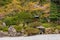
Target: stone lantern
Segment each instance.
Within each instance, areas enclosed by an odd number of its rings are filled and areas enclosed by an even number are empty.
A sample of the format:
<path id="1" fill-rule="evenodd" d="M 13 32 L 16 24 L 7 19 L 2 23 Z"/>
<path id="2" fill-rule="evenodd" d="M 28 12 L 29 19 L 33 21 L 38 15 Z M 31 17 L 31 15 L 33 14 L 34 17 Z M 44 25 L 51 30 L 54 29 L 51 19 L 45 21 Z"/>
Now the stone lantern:
<path id="1" fill-rule="evenodd" d="M 41 26 L 36 27 L 40 30 L 40 34 L 44 34 L 45 32 L 45 27 Z"/>

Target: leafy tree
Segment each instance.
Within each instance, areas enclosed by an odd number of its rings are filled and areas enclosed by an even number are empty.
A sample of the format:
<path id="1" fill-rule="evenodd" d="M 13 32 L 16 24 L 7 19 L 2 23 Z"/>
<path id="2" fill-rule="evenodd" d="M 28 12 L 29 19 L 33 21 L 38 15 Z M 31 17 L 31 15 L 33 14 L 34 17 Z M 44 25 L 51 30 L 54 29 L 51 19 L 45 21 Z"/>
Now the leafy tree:
<path id="1" fill-rule="evenodd" d="M 54 21 L 57 21 L 58 17 L 57 6 L 56 4 L 52 2 L 51 5 L 51 10 L 50 15 L 50 19 Z"/>
<path id="2" fill-rule="evenodd" d="M 7 25 L 12 25 L 19 24 L 21 22 L 25 24 L 25 23 L 30 22 L 31 22 L 33 18 L 32 14 L 25 12 L 18 12 L 20 13 L 16 13 L 14 16 L 13 13 L 10 15 L 9 13 L 8 17 L 5 18 L 4 21 Z M 12 14 L 13 16 L 11 16 Z"/>
<path id="3" fill-rule="evenodd" d="M 32 14 L 25 12 L 21 12 L 15 15 L 18 16 L 18 20 L 21 22 L 23 22 L 24 26 L 26 22 L 27 23 L 31 22 L 33 18 Z"/>

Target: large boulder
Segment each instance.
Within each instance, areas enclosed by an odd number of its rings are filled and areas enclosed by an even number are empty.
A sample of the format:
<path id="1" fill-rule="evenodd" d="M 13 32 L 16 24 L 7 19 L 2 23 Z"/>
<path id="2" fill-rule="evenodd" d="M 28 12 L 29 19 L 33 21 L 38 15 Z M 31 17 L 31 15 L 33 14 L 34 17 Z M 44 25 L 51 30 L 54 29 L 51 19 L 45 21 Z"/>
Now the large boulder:
<path id="1" fill-rule="evenodd" d="M 57 29 L 55 29 L 55 34 L 59 34 L 59 30 Z"/>
<path id="2" fill-rule="evenodd" d="M 15 28 L 12 26 L 11 25 L 8 29 L 8 32 L 10 36 L 16 36 L 16 32 L 17 33 Z"/>
<path id="3" fill-rule="evenodd" d="M 6 32 L 0 31 L 0 37 L 9 36 L 8 32 Z"/>
<path id="4" fill-rule="evenodd" d="M 22 36 L 21 32 L 17 32 L 16 36 Z"/>
<path id="5" fill-rule="evenodd" d="M 45 33 L 48 34 L 52 34 L 52 29 L 50 28 L 45 28 Z"/>
<path id="6" fill-rule="evenodd" d="M 51 28 L 45 28 L 45 33 L 47 34 L 51 34 Z"/>

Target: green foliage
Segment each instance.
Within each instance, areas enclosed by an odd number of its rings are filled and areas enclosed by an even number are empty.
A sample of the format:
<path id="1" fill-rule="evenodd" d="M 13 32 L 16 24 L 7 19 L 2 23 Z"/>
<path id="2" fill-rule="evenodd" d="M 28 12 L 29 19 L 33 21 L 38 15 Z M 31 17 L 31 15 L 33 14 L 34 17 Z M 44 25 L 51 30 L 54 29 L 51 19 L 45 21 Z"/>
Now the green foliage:
<path id="1" fill-rule="evenodd" d="M 8 32 L 8 27 L 4 27 L 3 26 L 2 31 L 7 32 Z"/>
<path id="2" fill-rule="evenodd" d="M 11 3 L 12 0 L 0 0 L 0 6 L 3 6 L 7 4 Z"/>
<path id="3" fill-rule="evenodd" d="M 43 18 L 41 19 L 40 20 L 41 23 L 46 23 L 48 21 L 44 18 Z"/>
<path id="4" fill-rule="evenodd" d="M 52 1 L 51 3 L 51 7 L 50 18 L 52 21 L 57 21 L 59 19 L 60 15 L 60 12 L 59 14 L 58 10 L 60 7 L 54 3 Z"/>
<path id="5" fill-rule="evenodd" d="M 6 17 L 4 20 L 4 21 L 6 24 L 7 25 L 15 25 L 20 23 L 21 22 L 31 22 L 33 18 L 32 14 L 25 12 L 21 12 L 19 13 L 14 14 L 16 15 Z M 9 15 L 10 15 L 10 14 L 9 13 Z"/>
<path id="6" fill-rule="evenodd" d="M 0 30 L 6 32 L 8 31 L 8 27 L 6 27 L 0 26 Z"/>
<path id="7" fill-rule="evenodd" d="M 18 21 L 25 23 L 26 22 L 31 22 L 33 18 L 32 14 L 31 14 L 28 12 L 19 12 L 21 13 L 17 13 L 14 17 L 16 16 Z"/>
<path id="8" fill-rule="evenodd" d="M 17 19 L 16 21 L 14 17 L 6 17 L 4 20 L 4 21 L 6 24 L 8 26 L 17 24 Z"/>
<path id="9" fill-rule="evenodd" d="M 40 0 L 39 3 L 42 4 L 47 3 L 47 0 Z"/>
<path id="10" fill-rule="evenodd" d="M 60 25 L 58 25 L 57 24 L 56 29 L 59 29 L 60 31 Z"/>
<path id="11" fill-rule="evenodd" d="M 31 27 L 36 27 L 41 25 L 41 23 L 39 22 L 33 22 L 28 25 Z"/>
<path id="12" fill-rule="evenodd" d="M 52 26 L 48 23 L 44 23 L 41 25 L 47 28 Z"/>
<path id="13" fill-rule="evenodd" d="M 14 28 L 15 28 L 17 32 L 22 32 L 20 31 L 24 28 L 21 26 L 14 26 Z"/>
<path id="14" fill-rule="evenodd" d="M 28 19 L 33 17 L 32 14 L 25 12 L 19 12 L 21 13 L 17 14 L 20 19 Z"/>
<path id="15" fill-rule="evenodd" d="M 39 30 L 35 28 L 29 27 L 28 26 L 25 30 L 25 34 L 26 33 L 29 35 L 34 34 L 38 34 L 39 32 Z"/>
<path id="16" fill-rule="evenodd" d="M 43 26 L 46 28 L 51 27 L 52 28 L 56 28 L 57 24 L 53 23 L 42 23 L 42 27 Z"/>
<path id="17" fill-rule="evenodd" d="M 52 27 L 53 28 L 53 27 L 56 27 L 57 29 L 60 29 L 60 25 L 57 25 L 53 23 L 47 23 L 47 21 L 46 18 L 44 18 L 44 15 L 45 14 L 44 11 L 46 11 L 49 7 L 44 8 L 44 10 L 41 10 L 39 9 L 40 8 L 40 5 L 43 5 L 41 6 L 43 8 L 43 6 L 45 7 L 45 6 L 49 6 L 48 4 L 50 3 L 46 1 L 49 1 L 49 0 L 18 0 L 18 1 L 17 0 L 16 1 L 13 1 L 13 0 L 0 0 L 0 6 L 5 6 L 7 4 L 11 3 L 11 4 L 6 6 L 7 8 L 6 9 L 3 7 L 2 10 L 0 10 L 2 13 L 5 13 L 7 16 L 5 16 L 5 18 L 3 20 L 6 23 L 7 26 L 10 26 L 10 25 L 17 25 L 13 27 L 17 30 L 17 32 L 20 32 L 24 27 L 22 26 L 21 25 L 19 26 L 20 23 L 25 23 L 26 24 L 28 22 L 30 23 L 27 25 L 27 27 L 25 28 L 25 33 L 27 33 L 27 34 L 35 34 L 35 33 L 39 33 L 39 30 L 37 28 L 33 28 L 41 25 L 45 27 L 48 28 L 48 27 Z M 54 22 L 57 21 L 58 18 L 60 17 L 60 12 L 59 12 L 60 11 L 59 9 L 60 9 L 60 6 L 58 6 L 55 3 L 51 2 L 51 6 L 50 7 L 51 10 L 50 10 L 50 15 L 49 18 L 50 18 L 50 20 L 52 20 L 52 22 L 54 21 Z M 39 16 L 39 19 L 38 19 L 39 22 L 34 22 L 34 16 L 37 15 Z M 0 30 L 3 30 L 3 31 L 8 31 L 8 27 L 2 27 L 2 26 L 0 27 Z M 2 21 L 0 21 L 0 25 L 2 25 L 1 23 L 2 23 Z M 10 5 L 14 5 L 14 6 L 11 6 L 11 8 L 10 8 Z M 35 10 L 35 6 L 36 6 L 36 10 Z M 48 4 L 45 4 L 45 3 L 48 3 Z M 32 10 L 29 9 L 31 8 Z M 19 3 L 18 1 L 20 1 Z M 11 2 L 13 2 L 12 4 Z M 47 15 L 45 15 L 46 17 Z M 4 12 L 7 12 L 7 13 Z M 28 3 L 28 2 L 30 2 Z M 18 10 L 16 11 L 16 10 Z M 12 11 L 14 11 L 12 12 Z M 7 14 L 8 13 L 8 15 Z M 41 23 L 43 23 L 41 24 Z M 17 2 L 16 1 L 17 1 Z M 15 2 L 16 2 L 16 3 Z M 36 3 L 35 3 L 36 2 Z M 14 3 L 15 3 L 15 4 Z M 15 7 L 16 6 L 16 7 Z M 25 6 L 26 6 L 26 7 Z M 31 7 L 30 7 L 31 6 Z M 38 8 L 38 9 L 37 8 Z M 39 10 L 38 9 L 39 9 Z M 27 11 L 26 11 L 27 10 Z M 3 15 L 4 16 L 4 15 Z"/>

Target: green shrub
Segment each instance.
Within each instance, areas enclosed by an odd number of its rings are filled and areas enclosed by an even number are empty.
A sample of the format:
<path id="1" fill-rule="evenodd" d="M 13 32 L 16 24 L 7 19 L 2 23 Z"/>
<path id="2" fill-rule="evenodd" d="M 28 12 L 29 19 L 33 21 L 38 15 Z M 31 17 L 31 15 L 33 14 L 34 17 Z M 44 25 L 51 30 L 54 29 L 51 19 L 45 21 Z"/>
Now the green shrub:
<path id="1" fill-rule="evenodd" d="M 41 21 L 39 22 L 44 23 L 48 21 L 44 18 L 39 20 Z"/>
<path id="2" fill-rule="evenodd" d="M 60 31 L 60 25 L 59 25 L 55 27 L 57 28 L 55 29 L 59 29 Z"/>
<path id="3" fill-rule="evenodd" d="M 31 27 L 35 27 L 40 26 L 41 23 L 39 22 L 32 22 L 34 23 L 30 23 L 29 26 Z"/>
<path id="4" fill-rule="evenodd" d="M 27 27 L 26 27 L 25 32 L 26 33 L 29 35 L 34 34 L 32 35 L 37 34 L 39 33 L 39 31 L 37 28 Z"/>
<path id="5" fill-rule="evenodd" d="M 11 3 L 13 1 L 11 0 L 0 0 L 0 6 L 5 6 L 7 4 Z"/>
<path id="6" fill-rule="evenodd" d="M 42 23 L 42 26 L 47 27 L 45 28 L 51 27 L 51 24 L 49 23 Z M 52 23 L 52 25 L 53 25 L 53 24 Z"/>
<path id="7" fill-rule="evenodd" d="M 19 32 L 24 28 L 21 26 L 14 26 L 14 28 L 15 28 L 17 32 Z"/>
<path id="8" fill-rule="evenodd" d="M 14 25 L 16 25 L 18 21 L 13 17 L 7 17 L 4 19 L 4 23 L 5 22 L 7 26 Z"/>
<path id="9" fill-rule="evenodd" d="M 8 32 L 8 27 L 4 27 L 3 26 L 2 31 L 7 32 Z"/>
<path id="10" fill-rule="evenodd" d="M 42 23 L 42 27 L 43 26 L 47 28 L 50 27 L 54 28 L 58 25 L 54 23 Z"/>

